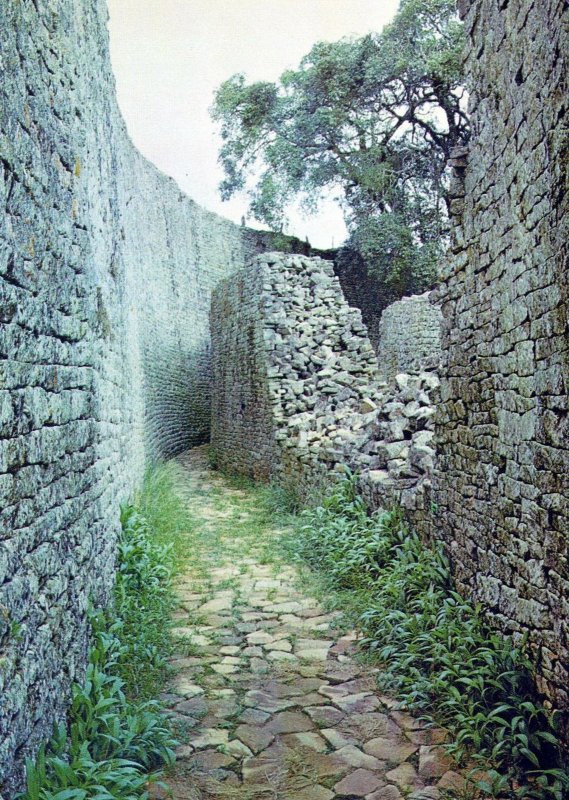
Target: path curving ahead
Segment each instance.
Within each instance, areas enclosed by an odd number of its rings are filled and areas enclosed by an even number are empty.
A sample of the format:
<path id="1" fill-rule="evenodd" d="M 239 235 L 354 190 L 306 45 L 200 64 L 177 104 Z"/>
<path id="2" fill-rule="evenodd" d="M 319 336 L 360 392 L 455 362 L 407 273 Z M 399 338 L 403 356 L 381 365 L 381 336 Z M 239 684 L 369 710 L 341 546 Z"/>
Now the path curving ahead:
<path id="1" fill-rule="evenodd" d="M 200 448 L 184 454 L 179 460 L 183 470 L 180 489 L 199 528 L 204 551 L 193 569 L 179 580 L 180 607 L 175 616 L 182 655 L 172 660 L 176 673 L 169 692 L 164 698 L 181 732 L 177 765 L 167 781 L 176 800 L 205 800 L 209 798 L 236 798 L 243 800 L 332 800 L 336 798 L 364 798 L 368 800 L 437 799 L 444 789 L 464 789 L 464 780 L 454 772 L 440 745 L 445 732 L 428 728 L 408 714 L 395 709 L 395 702 L 377 693 L 374 669 L 356 660 L 356 633 L 340 634 L 334 627 L 334 615 L 325 612 L 315 599 L 299 591 L 296 571 L 288 565 L 270 563 L 266 556 L 269 541 L 278 533 L 257 522 L 253 495 L 232 487 L 217 473 L 209 472 L 205 452 Z"/>

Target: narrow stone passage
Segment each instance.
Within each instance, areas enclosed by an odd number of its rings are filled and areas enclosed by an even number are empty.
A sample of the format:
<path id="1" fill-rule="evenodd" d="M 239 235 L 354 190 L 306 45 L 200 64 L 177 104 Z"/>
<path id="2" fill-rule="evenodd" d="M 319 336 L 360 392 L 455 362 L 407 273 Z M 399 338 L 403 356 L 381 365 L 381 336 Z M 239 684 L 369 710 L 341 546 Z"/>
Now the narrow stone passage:
<path id="1" fill-rule="evenodd" d="M 183 742 L 178 749 L 178 763 L 167 781 L 176 799 L 189 800 L 212 798 L 326 800 L 337 798 L 366 798 L 370 800 L 437 798 L 443 789 L 455 791 L 465 787 L 463 777 L 453 771 L 441 745 L 445 732 L 427 727 L 409 714 L 396 710 L 394 701 L 376 692 L 375 669 L 356 659 L 356 632 L 343 633 L 334 627 L 335 615 L 325 612 L 317 600 L 299 591 L 295 569 L 266 558 L 271 541 L 279 533 L 256 523 L 254 501 L 248 491 L 232 488 L 219 474 L 209 471 L 204 449 L 195 449 L 181 457 L 184 496 L 200 530 L 203 554 L 179 582 L 180 606 L 175 616 L 180 655 L 173 662 L 176 672 L 165 701 L 174 716 Z"/>

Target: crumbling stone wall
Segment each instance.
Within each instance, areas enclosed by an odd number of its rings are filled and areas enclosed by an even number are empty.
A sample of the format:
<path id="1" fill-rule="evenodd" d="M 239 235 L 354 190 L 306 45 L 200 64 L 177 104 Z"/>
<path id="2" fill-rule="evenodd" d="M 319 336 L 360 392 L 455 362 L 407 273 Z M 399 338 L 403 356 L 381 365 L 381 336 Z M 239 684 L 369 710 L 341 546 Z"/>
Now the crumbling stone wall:
<path id="1" fill-rule="evenodd" d="M 213 294 L 211 320 L 213 359 L 213 401 L 212 446 L 221 466 L 262 478 L 272 478 L 307 488 L 317 482 L 320 475 L 342 463 L 352 464 L 371 434 L 371 425 L 381 393 L 376 378 L 375 355 L 362 324 L 360 312 L 349 307 L 344 299 L 331 263 L 319 259 L 273 253 L 259 256 L 239 276 L 222 282 Z"/>
<path id="2" fill-rule="evenodd" d="M 528 634 L 540 672 L 540 687 L 559 707 L 569 710 L 569 575 L 567 543 L 569 524 L 569 437 L 568 254 L 569 230 L 568 199 L 569 5 L 561 0 L 520 0 L 516 3 L 494 0 L 461 1 L 468 37 L 467 70 L 471 92 L 473 139 L 469 151 L 455 152 L 453 256 L 440 293 L 444 317 L 443 332 L 442 406 L 436 429 L 440 453 L 436 487 L 439 530 L 446 539 L 460 590 L 483 603 L 496 627 L 509 633 Z"/>
<path id="3" fill-rule="evenodd" d="M 374 432 L 377 458 L 374 466 L 362 472 L 359 483 L 361 493 L 370 508 L 402 508 L 409 523 L 427 537 L 433 535 L 432 496 L 432 475 L 436 459 L 434 436 L 436 407 L 440 382 L 437 373 L 433 371 L 413 374 L 398 373 L 388 385 L 380 408 Z"/>
<path id="4" fill-rule="evenodd" d="M 440 337 L 442 318 L 441 309 L 431 301 L 431 292 L 427 293 L 405 297 L 384 309 L 379 322 L 379 333 L 377 349 L 380 371 L 387 381 L 392 381 L 400 372 L 415 373 L 426 371 L 437 371 L 440 365 L 441 353 Z"/>
<path id="5" fill-rule="evenodd" d="M 212 448 L 220 467 L 264 480 L 274 479 L 308 498 L 323 484 L 343 473 L 345 465 L 360 472 L 370 500 L 377 506 L 403 505 L 418 512 L 423 507 L 433 465 L 433 410 L 431 396 L 439 384 L 435 374 L 399 375 L 390 386 L 379 377 L 376 358 L 358 310 L 351 308 L 346 302 L 331 263 L 320 259 L 272 253 L 257 257 L 248 267 L 221 283 L 213 294 L 211 316 L 213 375 Z"/>
<path id="6" fill-rule="evenodd" d="M 82 677 L 87 645 L 86 608 L 89 600 L 106 603 L 112 583 L 119 504 L 138 480 L 149 458 L 169 455 L 207 438 L 209 427 L 209 294 L 219 279 L 243 264 L 256 248 L 256 236 L 200 209 L 133 149 L 117 108 L 108 54 L 104 0 L 55 0 L 47 4 L 23 0 L 0 3 L 0 206 L 0 376 L 0 785 L 10 794 L 20 778 L 23 761 L 51 731 L 54 721 L 63 716 L 71 682 Z"/>

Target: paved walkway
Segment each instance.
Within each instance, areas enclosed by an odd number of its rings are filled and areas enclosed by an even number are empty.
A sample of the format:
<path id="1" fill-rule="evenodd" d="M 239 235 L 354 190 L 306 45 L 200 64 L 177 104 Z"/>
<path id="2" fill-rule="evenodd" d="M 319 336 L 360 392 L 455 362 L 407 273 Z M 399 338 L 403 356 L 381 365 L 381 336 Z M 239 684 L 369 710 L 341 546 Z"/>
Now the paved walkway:
<path id="1" fill-rule="evenodd" d="M 375 691 L 375 670 L 356 659 L 356 633 L 342 634 L 334 629 L 334 615 L 325 612 L 315 599 L 298 591 L 297 575 L 292 567 L 267 563 L 265 547 L 276 532 L 266 529 L 243 535 L 248 519 L 255 522 L 249 493 L 228 487 L 221 476 L 208 471 L 203 450 L 193 450 L 179 459 L 187 473 L 184 494 L 205 538 L 211 537 L 211 550 L 195 571 L 180 579 L 176 635 L 181 638 L 181 656 L 172 662 L 177 671 L 165 700 L 175 716 L 185 742 L 178 748 L 178 764 L 168 782 L 176 799 L 195 800 L 210 798 L 238 798 L 244 800 L 332 800 L 336 798 L 364 798 L 371 800 L 438 798 L 442 789 L 459 790 L 463 780 L 452 769 L 440 746 L 445 734 L 439 729 L 429 729 L 411 716 L 395 709 L 395 702 Z"/>

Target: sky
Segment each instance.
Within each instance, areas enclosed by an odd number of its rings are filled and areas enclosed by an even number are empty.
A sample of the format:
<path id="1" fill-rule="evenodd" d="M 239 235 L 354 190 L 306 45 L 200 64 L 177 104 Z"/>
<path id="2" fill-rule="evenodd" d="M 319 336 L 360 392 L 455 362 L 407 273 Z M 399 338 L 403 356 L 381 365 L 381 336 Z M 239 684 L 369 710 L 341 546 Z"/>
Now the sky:
<path id="1" fill-rule="evenodd" d="M 244 72 L 249 80 L 276 80 L 285 69 L 295 68 L 316 41 L 335 41 L 345 36 L 358 36 L 380 29 L 393 18 L 399 0 L 109 0 L 111 56 L 117 84 L 118 101 L 132 139 L 139 150 L 161 170 L 175 179 L 182 190 L 203 206 L 239 223 L 247 208 L 247 202 L 243 195 L 222 203 L 217 188 L 223 174 L 216 159 L 221 142 L 216 125 L 209 117 L 214 91 L 225 79 L 238 72 Z M 328 200 L 318 215 L 307 218 L 297 210 L 293 211 L 287 232 L 309 240 L 316 247 L 338 246 L 346 235 L 341 211 L 333 200 Z"/>

